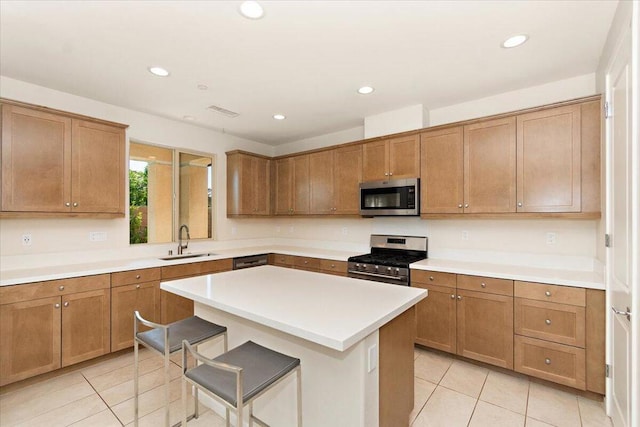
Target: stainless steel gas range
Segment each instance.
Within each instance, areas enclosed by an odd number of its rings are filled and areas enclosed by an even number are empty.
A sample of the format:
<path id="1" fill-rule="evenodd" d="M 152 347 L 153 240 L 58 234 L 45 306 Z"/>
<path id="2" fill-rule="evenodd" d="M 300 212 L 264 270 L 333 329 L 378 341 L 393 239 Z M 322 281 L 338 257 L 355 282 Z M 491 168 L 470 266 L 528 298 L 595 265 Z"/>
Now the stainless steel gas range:
<path id="1" fill-rule="evenodd" d="M 406 286 L 410 286 L 410 277 L 409 264 L 427 258 L 427 250 L 428 242 L 427 237 L 413 236 L 379 235 L 371 235 L 370 241 L 371 245 L 371 253 L 348 258 L 348 277 L 356 278 Z"/>

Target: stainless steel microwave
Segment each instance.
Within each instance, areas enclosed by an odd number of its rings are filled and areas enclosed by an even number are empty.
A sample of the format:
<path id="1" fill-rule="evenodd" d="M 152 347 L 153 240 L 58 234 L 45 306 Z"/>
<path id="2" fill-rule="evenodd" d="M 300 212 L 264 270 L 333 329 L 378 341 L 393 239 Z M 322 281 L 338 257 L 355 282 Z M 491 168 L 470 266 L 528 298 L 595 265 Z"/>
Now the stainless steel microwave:
<path id="1" fill-rule="evenodd" d="M 405 179 L 380 181 L 365 182 L 360 184 L 360 214 L 363 216 L 415 216 L 419 215 L 419 197 L 420 191 L 418 178 Z"/>

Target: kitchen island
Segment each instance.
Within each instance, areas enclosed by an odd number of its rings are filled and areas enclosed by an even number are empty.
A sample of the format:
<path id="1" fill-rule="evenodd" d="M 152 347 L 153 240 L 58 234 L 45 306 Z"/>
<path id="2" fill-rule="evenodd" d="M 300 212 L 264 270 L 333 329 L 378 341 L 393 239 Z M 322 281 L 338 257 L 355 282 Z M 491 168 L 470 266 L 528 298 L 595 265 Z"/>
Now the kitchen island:
<path id="1" fill-rule="evenodd" d="M 162 289 L 195 301 L 195 315 L 228 327 L 229 349 L 249 340 L 300 359 L 302 368 L 302 402 L 304 426 L 407 426 L 413 403 L 413 351 L 415 320 L 414 305 L 428 295 L 424 290 L 270 266 L 264 266 L 161 283 Z M 254 403 L 255 414 L 270 425 L 295 426 L 295 381 L 293 377 Z M 201 347 L 202 352 L 213 357 L 221 351 L 219 343 Z M 222 413 L 221 407 L 206 399 L 204 403 Z"/>

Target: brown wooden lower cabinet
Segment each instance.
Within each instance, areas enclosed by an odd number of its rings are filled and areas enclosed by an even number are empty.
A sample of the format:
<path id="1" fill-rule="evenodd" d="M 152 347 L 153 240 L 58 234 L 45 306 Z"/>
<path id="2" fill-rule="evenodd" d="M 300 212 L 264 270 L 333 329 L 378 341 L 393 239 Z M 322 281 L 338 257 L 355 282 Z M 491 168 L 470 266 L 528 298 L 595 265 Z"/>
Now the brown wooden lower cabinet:
<path id="1" fill-rule="evenodd" d="M 320 259 L 320 271 L 323 273 L 336 275 L 343 276 L 347 276 L 347 262 L 343 261 L 330 260 L 326 259 Z"/>
<path id="2" fill-rule="evenodd" d="M 117 351 L 133 346 L 133 329 L 134 319 L 133 312 L 137 310 L 144 319 L 156 322 L 161 322 L 160 309 L 160 282 L 158 281 L 127 285 L 111 288 L 112 304 L 111 352 Z M 143 326 L 141 330 L 146 330 Z"/>
<path id="3" fill-rule="evenodd" d="M 443 286 L 433 285 L 428 285 L 420 283 L 412 283 L 412 286 L 427 289 L 428 291 L 428 297 L 416 305 L 417 330 L 416 331 L 416 342 L 423 345 L 450 353 L 456 353 L 456 289 Z"/>
<path id="4" fill-rule="evenodd" d="M 110 349 L 110 274 L 98 275 L 20 285 L 0 287 L 0 385 L 4 385 L 109 353 Z"/>

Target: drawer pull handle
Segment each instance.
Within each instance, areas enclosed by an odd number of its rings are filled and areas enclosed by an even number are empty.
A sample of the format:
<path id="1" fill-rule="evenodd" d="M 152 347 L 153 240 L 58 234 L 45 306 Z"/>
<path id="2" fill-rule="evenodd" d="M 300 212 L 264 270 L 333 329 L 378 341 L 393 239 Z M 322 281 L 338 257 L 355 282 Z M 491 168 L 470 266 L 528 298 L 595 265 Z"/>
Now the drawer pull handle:
<path id="1" fill-rule="evenodd" d="M 485 283 L 481 283 L 481 287 L 484 288 L 486 288 L 486 284 Z"/>
<path id="2" fill-rule="evenodd" d="M 545 321 L 546 325 L 550 325 L 551 324 L 551 320 L 550 319 L 546 319 Z"/>
<path id="3" fill-rule="evenodd" d="M 142 277 L 139 275 L 140 274 L 136 275 L 136 279 L 140 279 Z"/>
<path id="4" fill-rule="evenodd" d="M 455 295 L 453 294 L 451 294 L 451 299 L 455 299 Z"/>
<path id="5" fill-rule="evenodd" d="M 551 292 L 550 291 L 546 291 L 545 294 L 548 298 L 549 297 L 551 296 Z"/>
<path id="6" fill-rule="evenodd" d="M 136 289 L 140 289 L 140 285 L 138 285 L 140 284 L 136 285 Z"/>
<path id="7" fill-rule="evenodd" d="M 62 291 L 66 288 L 62 285 L 60 287 L 59 285 L 59 290 Z"/>
<path id="8" fill-rule="evenodd" d="M 335 264 L 331 264 L 331 268 L 335 268 Z"/>
<path id="9" fill-rule="evenodd" d="M 434 281 L 434 277 L 433 276 L 429 276 L 429 280 L 432 281 Z"/>
<path id="10" fill-rule="evenodd" d="M 548 358 L 545 359 L 545 364 L 549 365 L 551 364 L 551 360 Z"/>

